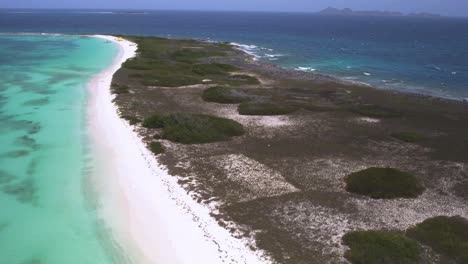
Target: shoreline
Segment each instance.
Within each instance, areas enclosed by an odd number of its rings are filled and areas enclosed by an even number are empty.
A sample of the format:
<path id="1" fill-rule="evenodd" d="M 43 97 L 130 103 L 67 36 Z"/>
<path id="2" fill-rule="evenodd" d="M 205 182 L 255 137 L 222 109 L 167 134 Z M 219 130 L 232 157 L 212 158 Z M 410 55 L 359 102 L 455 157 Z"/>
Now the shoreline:
<path id="1" fill-rule="evenodd" d="M 278 69 L 283 72 L 286 72 L 292 76 L 299 79 L 310 79 L 336 82 L 340 84 L 361 86 L 390 92 L 392 93 L 415 97 L 442 101 L 452 103 L 459 103 L 468 105 L 468 98 L 445 97 L 440 95 L 413 91 L 402 88 L 387 88 L 362 81 L 358 81 L 347 79 L 343 77 L 333 75 L 314 70 L 315 71 L 306 71 L 294 68 L 288 68 L 273 62 L 262 59 L 262 57 L 252 52 L 245 48 L 249 44 L 244 44 L 232 42 L 229 42 L 235 49 L 241 51 L 255 63 L 259 63 L 274 70 Z"/>
<path id="2" fill-rule="evenodd" d="M 136 44 L 126 41 L 116 41 L 115 36 L 89 35 L 105 39 L 119 45 L 119 54 L 113 64 L 95 77 L 89 84 L 90 93 L 89 116 L 92 142 L 97 154 L 104 158 L 106 164 L 97 170 L 106 175 L 106 179 L 101 179 L 103 183 L 110 182 L 109 186 L 115 186 L 114 190 L 107 190 L 113 197 L 110 201 L 118 201 L 119 208 L 105 208 L 106 213 L 115 216 L 120 215 L 122 219 L 110 219 L 125 230 L 118 230 L 121 234 L 115 234 L 119 240 L 131 238 L 130 245 L 125 244 L 131 251 L 131 257 L 136 258 L 138 263 L 221 263 L 264 263 L 257 254 L 248 248 L 243 241 L 233 237 L 228 230 L 221 227 L 210 215 L 210 209 L 193 200 L 177 182 L 177 178 L 169 175 L 166 169 L 160 165 L 128 123 L 119 117 L 117 106 L 112 102 L 113 96 L 109 90 L 113 75 L 127 59 L 135 56 Z"/>
<path id="3" fill-rule="evenodd" d="M 337 76 L 314 70 L 315 71 L 306 71 L 295 68 L 288 68 L 273 62 L 261 59 L 262 58 L 244 47 L 252 45 L 234 42 L 195 38 L 175 37 L 155 35 L 157 37 L 177 40 L 178 39 L 193 39 L 199 41 L 210 43 L 228 43 L 237 50 L 242 52 L 256 63 L 259 63 L 272 69 L 277 69 L 282 72 L 286 72 L 295 78 L 302 79 L 310 79 L 336 82 L 340 84 L 349 85 L 353 85 L 386 91 L 391 93 L 414 97 L 441 101 L 444 102 L 468 105 L 468 98 L 445 97 L 441 95 L 419 92 L 401 88 L 387 88 L 362 81 L 358 81 L 347 79 L 345 77 Z M 78 34 L 56 33 L 35 33 L 24 32 L 20 33 L 0 33 L 0 35 L 39 35 L 62 36 L 96 36 L 96 34 Z M 109 35 L 100 35 L 104 37 Z"/>

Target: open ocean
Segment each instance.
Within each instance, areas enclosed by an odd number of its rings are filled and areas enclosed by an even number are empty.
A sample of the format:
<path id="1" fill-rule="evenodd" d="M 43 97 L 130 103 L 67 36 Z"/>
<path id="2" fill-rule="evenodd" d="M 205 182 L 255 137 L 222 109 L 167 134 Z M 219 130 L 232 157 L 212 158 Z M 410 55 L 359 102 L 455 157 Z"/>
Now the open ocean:
<path id="1" fill-rule="evenodd" d="M 357 81 L 365 82 L 379 87 L 396 89 L 457 99 L 468 98 L 468 19 L 456 18 L 375 17 L 363 17 L 323 16 L 312 14 L 237 12 L 151 11 L 141 14 L 119 14 L 106 10 L 0 10 L 0 32 L 71 33 L 105 33 L 143 35 L 154 35 L 176 37 L 188 37 L 233 42 L 244 45 L 245 49 L 263 59 L 285 67 L 317 72 Z"/>

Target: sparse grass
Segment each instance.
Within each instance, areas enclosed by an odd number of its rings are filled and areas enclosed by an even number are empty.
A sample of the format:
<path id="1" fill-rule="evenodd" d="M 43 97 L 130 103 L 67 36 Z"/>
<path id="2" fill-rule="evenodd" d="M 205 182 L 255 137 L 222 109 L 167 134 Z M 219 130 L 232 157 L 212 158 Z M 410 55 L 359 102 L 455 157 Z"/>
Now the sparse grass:
<path id="1" fill-rule="evenodd" d="M 246 85 L 253 85 L 258 84 L 260 83 L 258 79 L 255 77 L 249 75 L 241 74 L 233 74 L 235 75 L 228 76 L 226 79 L 226 83 L 233 86 Z"/>
<path id="2" fill-rule="evenodd" d="M 365 116 L 375 118 L 394 118 L 402 116 L 402 113 L 396 110 L 380 106 L 374 105 L 361 105 L 351 108 L 351 111 L 359 114 Z"/>
<path id="3" fill-rule="evenodd" d="M 420 247 L 417 242 L 410 239 L 401 234 L 395 232 L 379 231 L 354 231 L 346 234 L 343 238 L 343 243 L 351 248 L 345 253 L 345 257 L 352 263 L 357 264 L 415 264 L 420 263 Z"/>
<path id="4" fill-rule="evenodd" d="M 215 86 L 217 87 L 211 87 L 203 91 L 202 97 L 205 101 L 209 102 L 213 102 L 227 104 L 235 104 L 244 102 L 249 100 L 248 95 L 241 90 L 227 87 Z"/>
<path id="5" fill-rule="evenodd" d="M 149 148 L 152 153 L 156 155 L 158 155 L 164 152 L 164 149 L 161 143 L 159 142 L 154 141 L 149 144 Z"/>
<path id="6" fill-rule="evenodd" d="M 197 74 L 200 75 L 204 76 L 209 75 L 222 75 L 227 73 L 230 72 L 239 70 L 240 69 L 232 65 L 226 64 L 214 63 L 210 63 L 208 64 L 197 64 L 193 65 L 193 67 L 192 71 Z"/>
<path id="7" fill-rule="evenodd" d="M 244 115 L 285 115 L 290 114 L 298 110 L 298 108 L 281 102 L 244 102 L 239 105 L 238 110 L 239 114 Z"/>
<path id="8" fill-rule="evenodd" d="M 413 132 L 399 132 L 391 134 L 391 136 L 399 140 L 409 143 L 415 143 L 423 141 L 427 139 L 427 137 L 419 133 Z"/>
<path id="9" fill-rule="evenodd" d="M 400 198 L 412 198 L 416 197 L 422 193 L 424 189 L 414 175 L 391 168 L 369 168 L 364 170 L 350 174 L 345 180 L 346 184 L 346 190 L 350 192 L 371 197 L 375 199 Z"/>
<path id="10" fill-rule="evenodd" d="M 462 264 L 468 263 L 468 220 L 459 216 L 450 217 L 444 216 L 440 216 L 428 219 L 421 223 L 407 230 L 407 235 L 432 248 L 439 253 L 453 260 L 457 263 Z"/>
<path id="11" fill-rule="evenodd" d="M 155 115 L 148 118 L 143 122 L 143 126 L 150 128 L 162 128 L 162 138 L 184 144 L 199 144 L 206 143 L 229 140 L 231 137 L 243 135 L 244 131 L 242 125 L 232 120 L 213 116 L 199 114 L 177 113 L 165 116 Z"/>

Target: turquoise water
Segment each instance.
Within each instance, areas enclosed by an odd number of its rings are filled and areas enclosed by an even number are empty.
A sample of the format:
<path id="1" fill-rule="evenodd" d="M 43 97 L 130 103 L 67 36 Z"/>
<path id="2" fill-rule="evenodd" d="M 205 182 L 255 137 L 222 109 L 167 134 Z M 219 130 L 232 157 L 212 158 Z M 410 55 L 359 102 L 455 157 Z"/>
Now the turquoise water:
<path id="1" fill-rule="evenodd" d="M 108 245 L 105 233 L 106 228 L 99 219 L 93 196 L 93 191 L 87 180 L 92 169 L 91 164 L 92 157 L 89 149 L 86 128 L 86 105 L 88 93 L 86 85 L 93 76 L 110 65 L 118 51 L 118 47 L 114 44 L 101 39 L 75 36 L 34 36 L 0 35 L 0 146 L 0 247 L 1 263 L 10 264 L 55 264 L 116 263 L 112 247 Z"/>

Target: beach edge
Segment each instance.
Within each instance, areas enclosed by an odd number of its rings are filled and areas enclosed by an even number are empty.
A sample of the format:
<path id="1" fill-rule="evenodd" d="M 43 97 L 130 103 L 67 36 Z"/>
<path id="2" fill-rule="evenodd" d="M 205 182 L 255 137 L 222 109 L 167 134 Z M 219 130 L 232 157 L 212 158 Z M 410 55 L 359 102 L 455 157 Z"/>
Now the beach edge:
<path id="1" fill-rule="evenodd" d="M 124 244 L 135 251 L 131 256 L 138 259 L 138 263 L 193 263 L 193 261 L 208 263 L 216 263 L 228 261 L 227 263 L 269 263 L 260 253 L 250 250 L 244 241 L 233 237 L 229 231 L 222 227 L 210 215 L 210 208 L 196 202 L 177 182 L 177 178 L 169 175 L 166 168 L 160 164 L 128 122 L 120 117 L 118 106 L 112 102 L 115 96 L 111 94 L 110 87 L 113 76 L 121 67 L 124 62 L 136 56 L 137 48 L 136 44 L 127 40 L 108 35 L 89 35 L 93 37 L 104 39 L 119 46 L 119 52 L 111 66 L 100 73 L 89 83 L 90 95 L 89 113 L 90 118 L 92 141 L 94 145 L 101 149 L 101 155 L 106 155 L 106 163 L 111 164 L 104 173 L 111 177 L 105 180 L 114 181 L 115 192 L 119 192 L 120 210 L 127 230 L 119 230 L 127 234 L 116 237 L 132 239 L 131 245 Z"/>

